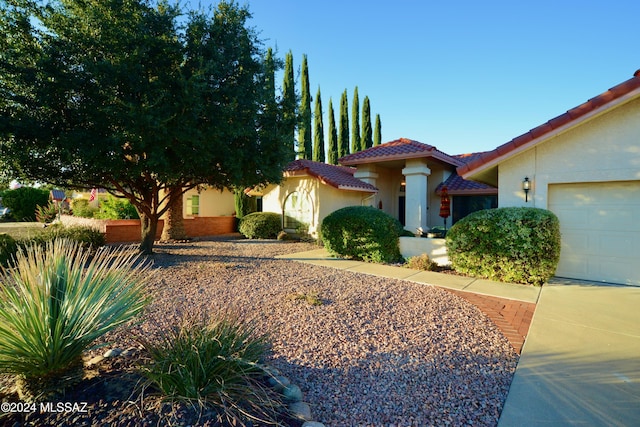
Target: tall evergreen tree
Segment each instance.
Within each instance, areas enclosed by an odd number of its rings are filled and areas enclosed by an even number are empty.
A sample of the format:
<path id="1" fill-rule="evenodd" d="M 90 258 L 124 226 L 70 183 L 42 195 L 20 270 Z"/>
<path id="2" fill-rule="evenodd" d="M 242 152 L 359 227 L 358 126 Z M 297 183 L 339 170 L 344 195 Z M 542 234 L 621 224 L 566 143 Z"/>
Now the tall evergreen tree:
<path id="1" fill-rule="evenodd" d="M 363 125 L 363 129 L 361 143 L 363 149 L 371 148 L 373 144 L 372 133 L 371 119 L 370 110 L 370 102 L 368 96 L 365 96 L 363 103 L 363 111 L 362 115 Z"/>
<path id="2" fill-rule="evenodd" d="M 340 113 L 338 135 L 338 152 L 339 158 L 350 154 L 349 147 L 349 129 L 348 106 L 347 93 L 346 88 L 341 97 L 340 109 Z"/>
<path id="3" fill-rule="evenodd" d="M 287 139 L 291 139 L 288 145 L 290 149 L 286 157 L 287 161 L 295 160 L 296 151 L 295 142 L 296 119 L 297 115 L 296 106 L 297 102 L 296 97 L 294 76 L 293 59 L 293 55 L 290 50 L 286 55 L 283 82 L 283 108 Z"/>
<path id="4" fill-rule="evenodd" d="M 351 152 L 353 153 L 358 152 L 363 150 L 361 143 L 360 127 L 359 120 L 359 109 L 360 111 L 359 102 L 358 87 L 356 86 L 354 90 L 354 95 L 352 103 L 352 126 L 351 130 L 352 134 L 351 139 Z"/>
<path id="5" fill-rule="evenodd" d="M 338 164 L 339 153 L 338 146 L 338 139 L 333 104 L 332 106 L 332 101 L 331 97 L 329 101 L 328 112 L 328 158 L 327 160 L 329 164 L 336 165 Z"/>
<path id="6" fill-rule="evenodd" d="M 373 145 L 376 146 L 381 144 L 381 126 L 380 115 L 376 113 L 376 118 L 374 132 L 374 138 Z"/>
<path id="7" fill-rule="evenodd" d="M 323 116 L 320 87 L 318 87 L 315 103 L 314 120 L 314 139 L 313 156 L 313 160 L 319 162 L 325 162 L 324 135 Z"/>
<path id="8" fill-rule="evenodd" d="M 301 77 L 301 98 L 299 111 L 300 117 L 300 121 L 298 131 L 298 157 L 304 159 L 312 159 L 312 139 L 311 108 L 311 101 L 307 55 L 303 55 Z"/>

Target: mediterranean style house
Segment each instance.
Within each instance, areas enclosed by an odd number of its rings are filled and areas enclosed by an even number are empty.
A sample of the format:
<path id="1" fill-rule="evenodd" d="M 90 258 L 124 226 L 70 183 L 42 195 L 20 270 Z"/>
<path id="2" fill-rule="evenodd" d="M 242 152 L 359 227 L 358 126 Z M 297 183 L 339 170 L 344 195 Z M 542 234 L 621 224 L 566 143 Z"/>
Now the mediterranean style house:
<path id="1" fill-rule="evenodd" d="M 466 180 L 457 175 L 456 168 L 475 158 L 477 155 L 450 156 L 430 145 L 407 139 L 398 139 L 342 158 L 339 166 L 299 159 L 290 163 L 285 169 L 283 182 L 278 185 L 270 185 L 260 191 L 253 191 L 249 194 L 262 197 L 262 207 L 264 211 L 283 213 L 285 229 L 294 231 L 301 228 L 315 236 L 324 217 L 337 209 L 347 206 L 359 205 L 376 207 L 398 219 L 407 230 L 417 234 L 436 226 L 445 226 L 445 220 L 440 216 L 441 192 L 445 185 L 451 200 L 448 226 L 473 211 L 486 208 L 497 207 L 497 188 L 490 185 Z"/>

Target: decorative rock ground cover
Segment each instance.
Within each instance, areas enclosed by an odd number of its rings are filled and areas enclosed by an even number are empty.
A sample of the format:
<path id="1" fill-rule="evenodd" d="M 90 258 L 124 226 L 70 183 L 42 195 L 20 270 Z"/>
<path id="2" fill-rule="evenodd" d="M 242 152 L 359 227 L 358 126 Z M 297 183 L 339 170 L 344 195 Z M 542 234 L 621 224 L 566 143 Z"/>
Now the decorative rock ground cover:
<path id="1" fill-rule="evenodd" d="M 267 363 L 276 369 L 290 409 L 305 414 L 305 421 L 282 420 L 289 425 L 310 427 L 348 425 L 388 426 L 457 425 L 496 426 L 519 357 L 499 329 L 474 306 L 458 296 L 434 287 L 274 259 L 275 255 L 313 249 L 312 245 L 303 243 L 219 239 L 159 246 L 153 258 L 157 272 L 148 288 L 153 300 L 141 323 L 117 330 L 105 337 L 104 346 L 86 354 L 92 375 L 65 396 L 64 401 L 87 402 L 87 413 L 15 414 L 0 420 L 2 425 L 123 425 L 127 426 L 176 425 L 218 426 L 205 409 L 163 403 L 148 390 L 141 391 L 141 378 L 135 371 L 136 364 L 144 357 L 136 340 L 136 336 L 148 336 L 178 322 L 183 314 L 229 311 L 254 319 L 271 337 L 272 351 Z M 296 293 L 317 295 L 323 304 L 315 305 L 289 296 Z M 123 350 L 119 354 L 105 355 L 115 348 Z M 6 386 L 0 399 L 8 399 Z"/>

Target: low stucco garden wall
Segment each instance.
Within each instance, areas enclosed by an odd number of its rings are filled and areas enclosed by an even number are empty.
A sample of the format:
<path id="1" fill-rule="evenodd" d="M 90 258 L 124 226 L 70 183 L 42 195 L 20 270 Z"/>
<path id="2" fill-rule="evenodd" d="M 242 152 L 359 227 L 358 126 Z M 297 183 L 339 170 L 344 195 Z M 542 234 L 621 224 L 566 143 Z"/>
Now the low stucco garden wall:
<path id="1" fill-rule="evenodd" d="M 92 227 L 105 234 L 107 243 L 124 243 L 139 242 L 141 239 L 141 228 L 139 220 L 103 220 L 61 215 L 61 222 L 66 226 L 79 225 Z M 229 234 L 235 232 L 235 216 L 221 216 L 219 217 L 197 217 L 184 219 L 184 225 L 187 236 L 192 237 L 203 237 L 224 234 Z M 160 239 L 164 222 L 160 219 L 156 235 L 156 240 Z"/>
<path id="2" fill-rule="evenodd" d="M 444 238 L 433 238 L 411 237 L 399 237 L 399 243 L 401 255 L 405 258 L 427 254 L 431 260 L 442 266 L 451 265 L 448 257 Z"/>

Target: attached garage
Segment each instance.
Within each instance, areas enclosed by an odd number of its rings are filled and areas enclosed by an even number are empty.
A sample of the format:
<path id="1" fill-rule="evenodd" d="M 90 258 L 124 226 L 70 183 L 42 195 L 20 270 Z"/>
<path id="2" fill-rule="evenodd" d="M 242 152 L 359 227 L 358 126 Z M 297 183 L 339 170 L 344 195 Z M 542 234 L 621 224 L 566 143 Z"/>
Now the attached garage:
<path id="1" fill-rule="evenodd" d="M 640 69 L 631 78 L 529 131 L 459 167 L 456 172 L 462 177 L 498 186 L 498 207 L 524 206 L 552 210 L 560 219 L 561 249 L 560 261 L 556 271 L 556 276 L 585 280 L 640 286 Z"/>
<path id="2" fill-rule="evenodd" d="M 556 272 L 556 276 L 635 285 L 640 285 L 640 181 L 621 182 L 556 184 L 550 184 L 548 192 L 548 208 L 556 214 L 560 221 L 562 240 L 561 258 Z"/>

